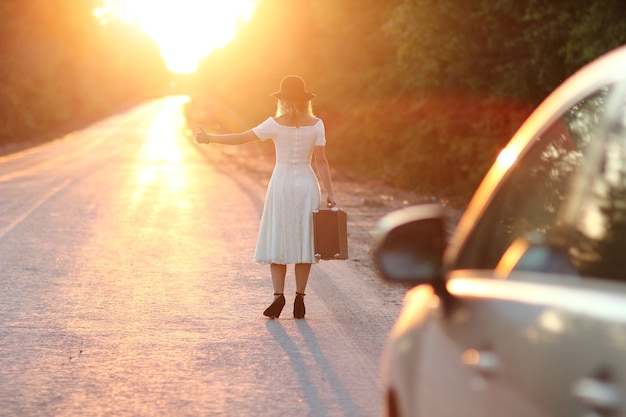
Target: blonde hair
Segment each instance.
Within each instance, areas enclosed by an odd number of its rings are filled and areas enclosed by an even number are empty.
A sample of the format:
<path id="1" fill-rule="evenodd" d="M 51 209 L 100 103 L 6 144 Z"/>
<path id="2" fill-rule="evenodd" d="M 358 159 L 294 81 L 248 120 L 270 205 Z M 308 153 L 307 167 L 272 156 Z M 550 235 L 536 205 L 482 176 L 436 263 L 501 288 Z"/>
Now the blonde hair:
<path id="1" fill-rule="evenodd" d="M 292 101 L 280 99 L 277 102 L 276 117 L 287 116 L 285 117 L 291 120 L 297 120 L 301 117 L 306 116 L 314 116 L 312 105 L 312 103 L 310 100 L 304 101 Z"/>

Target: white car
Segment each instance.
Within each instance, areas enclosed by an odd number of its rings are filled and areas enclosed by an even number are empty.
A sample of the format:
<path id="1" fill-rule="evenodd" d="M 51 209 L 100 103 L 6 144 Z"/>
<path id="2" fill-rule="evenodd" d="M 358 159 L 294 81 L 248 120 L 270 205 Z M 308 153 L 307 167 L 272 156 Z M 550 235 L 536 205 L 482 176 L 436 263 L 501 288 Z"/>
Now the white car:
<path id="1" fill-rule="evenodd" d="M 383 374 L 387 416 L 456 417 L 519 417 L 626 416 L 626 47 L 622 47 L 587 65 L 558 87 L 535 111 L 512 138 L 482 182 L 448 243 L 444 209 L 437 205 L 414 206 L 390 214 L 379 221 L 373 258 L 383 279 L 416 285 L 406 295 L 404 306 L 391 335 L 383 362 Z"/>

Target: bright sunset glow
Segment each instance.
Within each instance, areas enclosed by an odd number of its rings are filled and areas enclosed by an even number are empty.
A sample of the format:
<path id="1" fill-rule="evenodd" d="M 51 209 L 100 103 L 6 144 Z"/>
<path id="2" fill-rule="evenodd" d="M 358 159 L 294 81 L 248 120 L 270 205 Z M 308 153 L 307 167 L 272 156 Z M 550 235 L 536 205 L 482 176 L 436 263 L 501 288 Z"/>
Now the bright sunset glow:
<path id="1" fill-rule="evenodd" d="M 256 4 L 256 0 L 106 0 L 105 6 L 94 11 L 94 15 L 102 21 L 113 19 L 119 19 L 136 24 L 156 41 L 169 70 L 178 73 L 194 73 L 200 60 L 210 54 L 213 50 L 224 46 L 232 40 L 236 33 L 239 25 L 250 19 Z"/>

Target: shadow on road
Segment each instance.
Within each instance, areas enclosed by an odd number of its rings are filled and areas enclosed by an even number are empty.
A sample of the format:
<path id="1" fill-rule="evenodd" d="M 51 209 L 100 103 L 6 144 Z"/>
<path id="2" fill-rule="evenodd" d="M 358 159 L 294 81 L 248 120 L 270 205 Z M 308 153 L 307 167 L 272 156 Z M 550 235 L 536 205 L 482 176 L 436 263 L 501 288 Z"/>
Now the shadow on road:
<path id="1" fill-rule="evenodd" d="M 303 351 L 286 331 L 279 320 L 268 320 L 266 326 L 269 332 L 284 350 L 298 376 L 305 399 L 309 406 L 311 415 L 320 416 L 328 416 L 329 414 L 320 395 L 319 388 L 312 377 L 312 373 L 321 374 L 324 381 L 329 384 L 329 388 L 342 408 L 342 415 L 348 415 L 352 416 L 361 415 L 361 413 L 342 384 L 332 365 L 323 353 L 313 330 L 305 320 L 297 320 L 296 325 L 302 337 L 308 352 Z M 311 356 L 317 369 L 309 369 L 311 365 L 305 358 Z"/>

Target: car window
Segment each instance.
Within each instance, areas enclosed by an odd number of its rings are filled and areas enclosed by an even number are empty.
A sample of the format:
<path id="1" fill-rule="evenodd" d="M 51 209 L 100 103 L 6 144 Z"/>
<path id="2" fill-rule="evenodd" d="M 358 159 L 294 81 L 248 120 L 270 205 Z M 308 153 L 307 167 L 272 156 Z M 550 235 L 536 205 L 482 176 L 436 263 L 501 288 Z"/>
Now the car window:
<path id="1" fill-rule="evenodd" d="M 547 235 L 556 223 L 557 214 L 566 197 L 569 182 L 572 175 L 580 165 L 587 145 L 593 136 L 600 121 L 604 102 L 609 89 L 602 89 L 596 93 L 580 101 L 566 112 L 539 135 L 535 137 L 525 153 L 512 168 L 477 223 L 459 255 L 455 269 L 494 269 L 505 252 L 517 238 L 535 235 Z"/>
<path id="2" fill-rule="evenodd" d="M 618 96 L 618 110 L 614 120 L 608 123 L 605 145 L 602 149 L 602 154 L 598 162 L 598 175 L 593 176 L 587 192 L 584 197 L 580 212 L 575 222 L 574 232 L 568 242 L 568 250 L 571 261 L 581 275 L 621 280 L 626 280 L 626 114 L 623 98 Z"/>

